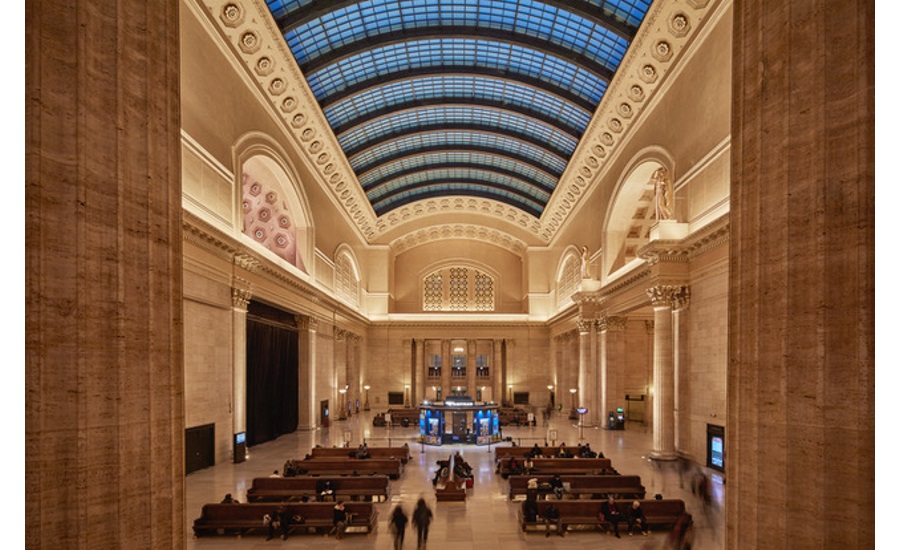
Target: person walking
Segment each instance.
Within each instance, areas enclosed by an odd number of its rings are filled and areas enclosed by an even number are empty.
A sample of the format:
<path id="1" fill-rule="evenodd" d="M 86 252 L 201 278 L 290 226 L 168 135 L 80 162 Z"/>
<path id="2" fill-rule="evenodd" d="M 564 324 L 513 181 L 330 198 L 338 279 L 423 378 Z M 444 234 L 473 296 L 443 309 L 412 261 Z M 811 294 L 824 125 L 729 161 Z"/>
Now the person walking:
<path id="1" fill-rule="evenodd" d="M 394 550 L 398 550 L 402 549 L 405 535 L 405 530 L 408 522 L 408 518 L 403 510 L 401 505 L 398 504 L 393 510 L 390 520 L 390 528 L 394 541 Z"/>
<path id="2" fill-rule="evenodd" d="M 418 542 L 417 546 L 418 550 L 424 550 L 426 547 L 429 528 L 431 522 L 433 518 L 433 514 L 423 498 L 420 498 L 413 513 L 412 522 L 416 526 L 418 538 Z"/>

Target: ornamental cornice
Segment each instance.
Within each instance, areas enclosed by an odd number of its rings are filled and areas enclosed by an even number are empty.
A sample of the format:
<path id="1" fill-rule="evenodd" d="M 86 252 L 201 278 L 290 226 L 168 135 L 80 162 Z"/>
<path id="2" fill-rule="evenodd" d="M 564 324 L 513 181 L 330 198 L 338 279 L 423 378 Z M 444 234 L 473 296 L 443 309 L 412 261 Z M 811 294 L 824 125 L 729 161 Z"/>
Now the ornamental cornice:
<path id="1" fill-rule="evenodd" d="M 498 219 L 516 226 L 537 235 L 540 228 L 540 221 L 532 215 L 528 214 L 517 208 L 491 199 L 490 198 L 458 197 L 445 197 L 420 200 L 405 206 L 390 211 L 378 218 L 376 225 L 379 235 L 396 228 L 404 223 L 416 221 L 423 217 L 431 215 L 452 213 L 469 214 L 479 214 L 490 218 L 490 223 L 494 223 Z"/>
<path id="2" fill-rule="evenodd" d="M 561 228 L 588 192 L 605 173 L 605 169 L 620 153 L 641 116 L 665 81 L 667 76 L 678 63 L 713 8 L 709 2 L 694 2 L 689 10 L 676 1 L 653 3 L 606 92 L 596 112 L 560 180 L 560 184 L 550 199 L 541 218 L 541 237 L 549 242 Z"/>
<path id="3" fill-rule="evenodd" d="M 650 265 L 654 265 L 660 261 L 675 262 L 685 262 L 690 261 L 713 249 L 728 243 L 730 236 L 730 217 L 727 213 L 682 240 L 654 240 L 641 247 L 636 251 L 636 255 Z"/>
<path id="4" fill-rule="evenodd" d="M 423 228 L 392 241 L 389 246 L 396 255 L 421 245 L 441 240 L 458 239 L 475 240 L 495 245 L 510 251 L 520 256 L 524 255 L 527 249 L 526 243 L 505 232 L 488 227 L 469 224 L 445 224 Z"/>

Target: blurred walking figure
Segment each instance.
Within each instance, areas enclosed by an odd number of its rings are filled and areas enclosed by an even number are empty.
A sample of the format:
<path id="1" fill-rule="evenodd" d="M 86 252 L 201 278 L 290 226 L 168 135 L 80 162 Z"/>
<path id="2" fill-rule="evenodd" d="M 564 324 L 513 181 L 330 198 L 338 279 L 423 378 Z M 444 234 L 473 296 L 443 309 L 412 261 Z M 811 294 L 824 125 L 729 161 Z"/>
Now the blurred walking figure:
<path id="1" fill-rule="evenodd" d="M 390 524 L 390 529 L 394 539 L 394 549 L 398 550 L 402 549 L 405 535 L 405 530 L 408 522 L 408 518 L 404 512 L 401 505 L 398 504 L 394 509 L 391 515 Z"/>
<path id="2" fill-rule="evenodd" d="M 412 523 L 416 526 L 418 535 L 418 542 L 417 549 L 422 550 L 426 548 L 429 527 L 433 517 L 433 513 L 427 505 L 424 499 L 420 497 L 412 516 Z"/>

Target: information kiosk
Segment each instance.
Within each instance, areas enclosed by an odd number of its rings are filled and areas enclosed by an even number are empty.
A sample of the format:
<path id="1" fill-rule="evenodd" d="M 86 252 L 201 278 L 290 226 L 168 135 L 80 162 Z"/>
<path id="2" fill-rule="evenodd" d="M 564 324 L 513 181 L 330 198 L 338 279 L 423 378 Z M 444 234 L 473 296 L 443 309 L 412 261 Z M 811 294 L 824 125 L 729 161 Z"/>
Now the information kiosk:
<path id="1" fill-rule="evenodd" d="M 477 403 L 468 396 L 452 396 L 441 402 L 424 402 L 420 407 L 420 433 L 425 443 L 430 445 L 457 444 L 470 444 L 485 445 L 499 440 L 499 418 L 498 414 L 499 404 Z"/>

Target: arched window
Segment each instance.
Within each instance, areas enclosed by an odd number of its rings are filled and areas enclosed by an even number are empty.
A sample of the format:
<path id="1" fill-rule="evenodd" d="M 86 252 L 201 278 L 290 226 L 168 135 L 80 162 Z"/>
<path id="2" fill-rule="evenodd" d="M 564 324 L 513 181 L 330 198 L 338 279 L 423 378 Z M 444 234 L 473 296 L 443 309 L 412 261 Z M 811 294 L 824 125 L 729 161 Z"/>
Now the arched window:
<path id="1" fill-rule="evenodd" d="M 350 253 L 346 251 L 338 253 L 335 265 L 335 291 L 337 295 L 352 305 L 358 307 L 360 299 L 360 280 L 355 260 Z"/>
<path id="2" fill-rule="evenodd" d="M 577 290 L 581 279 L 581 262 L 578 256 L 575 252 L 568 252 L 564 258 L 562 268 L 559 272 L 559 276 L 557 280 L 557 303 L 559 308 L 566 306 L 572 302 L 571 297 Z"/>
<path id="3" fill-rule="evenodd" d="M 422 281 L 422 306 L 424 311 L 495 311 L 495 278 L 490 274 L 476 268 L 464 266 L 449 266 L 434 271 L 426 275 Z"/>

